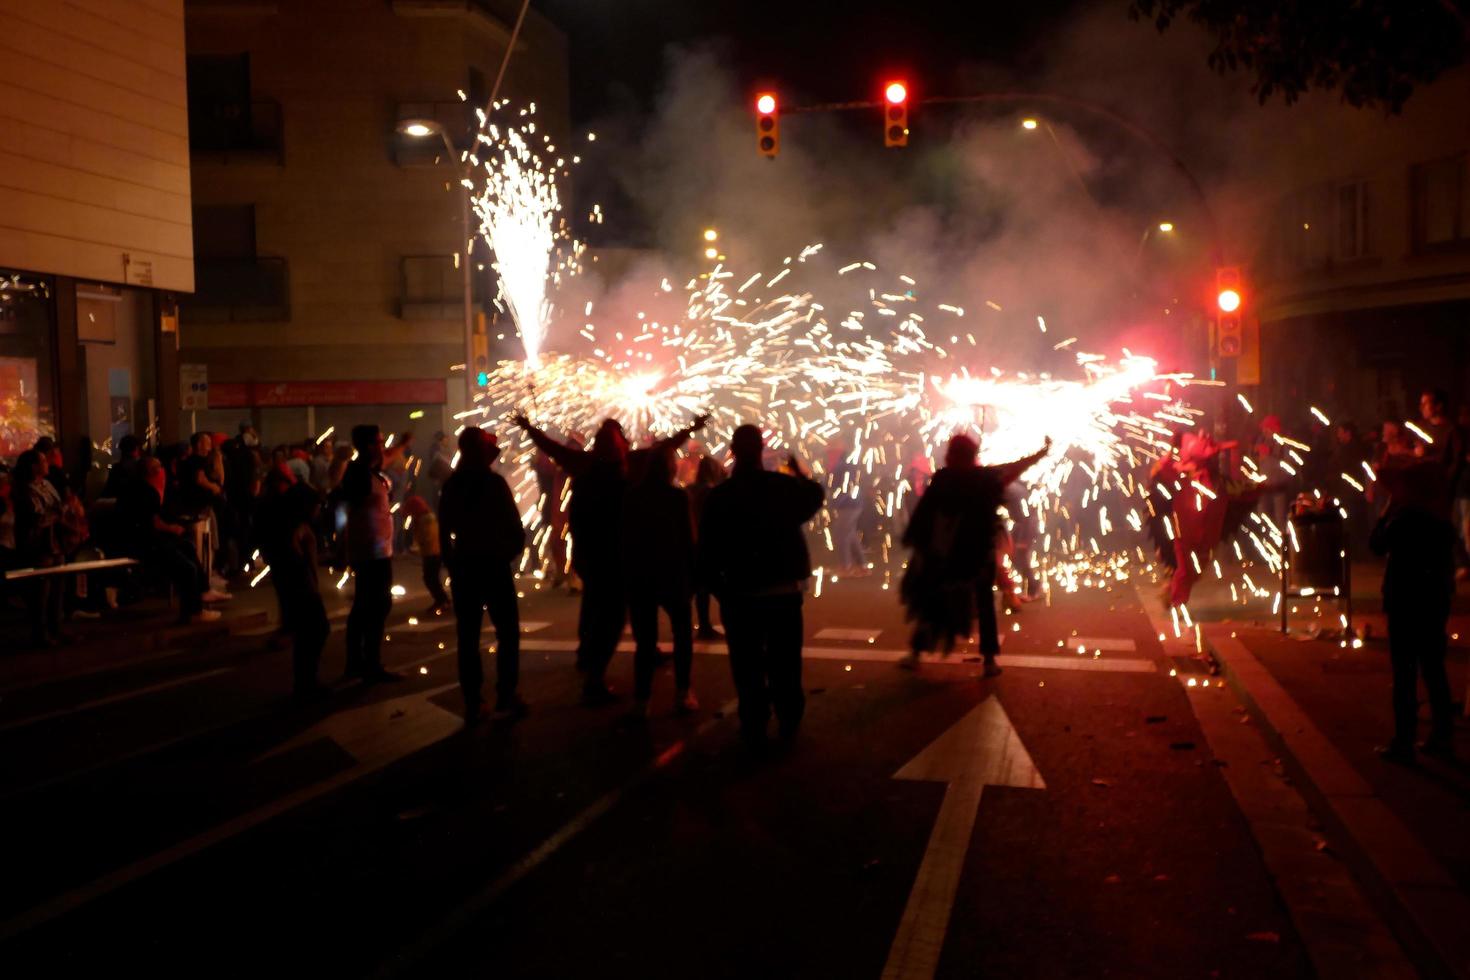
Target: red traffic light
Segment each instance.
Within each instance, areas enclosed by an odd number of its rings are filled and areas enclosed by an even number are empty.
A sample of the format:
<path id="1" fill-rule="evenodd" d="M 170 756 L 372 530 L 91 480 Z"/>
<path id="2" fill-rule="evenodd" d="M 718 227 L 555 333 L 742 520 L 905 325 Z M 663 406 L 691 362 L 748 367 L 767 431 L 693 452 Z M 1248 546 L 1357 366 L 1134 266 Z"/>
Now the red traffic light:
<path id="1" fill-rule="evenodd" d="M 906 101 L 908 94 L 906 86 L 902 81 L 891 81 L 885 88 L 885 97 L 888 103 L 892 105 L 900 105 Z"/>
<path id="2" fill-rule="evenodd" d="M 764 157 L 773 158 L 779 153 L 779 132 L 777 110 L 777 96 L 770 92 L 762 92 L 756 97 L 758 150 Z"/>
<path id="3" fill-rule="evenodd" d="M 1240 293 L 1234 288 L 1224 288 L 1218 293 L 1217 302 L 1219 309 L 1226 313 L 1234 313 L 1240 308 L 1242 300 Z"/>

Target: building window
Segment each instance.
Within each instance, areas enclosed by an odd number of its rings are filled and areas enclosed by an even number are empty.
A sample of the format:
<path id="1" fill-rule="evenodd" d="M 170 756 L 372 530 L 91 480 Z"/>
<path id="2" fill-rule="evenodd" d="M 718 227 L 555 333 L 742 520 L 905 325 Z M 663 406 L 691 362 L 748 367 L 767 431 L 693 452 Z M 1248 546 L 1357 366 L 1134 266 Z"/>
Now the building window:
<path id="1" fill-rule="evenodd" d="M 0 269 L 0 459 L 10 464 L 19 453 L 32 447 L 41 435 L 55 435 L 55 393 L 53 385 L 52 336 L 53 304 L 49 279 Z"/>
<path id="2" fill-rule="evenodd" d="M 1339 183 L 1335 189 L 1334 240 L 1334 260 L 1339 261 L 1350 261 L 1363 258 L 1368 254 L 1367 241 L 1367 183 L 1361 179 Z"/>
<path id="3" fill-rule="evenodd" d="M 190 55 L 186 63 L 188 102 L 189 139 L 191 152 L 259 160 L 263 158 L 280 160 L 282 144 L 282 123 L 279 103 L 270 100 L 254 98 L 252 94 L 249 54 L 232 55 Z"/>
<path id="4" fill-rule="evenodd" d="M 401 261 L 400 317 L 407 320 L 433 319 L 438 320 L 460 319 L 463 315 L 463 275 L 454 256 L 435 255 L 431 256 L 406 256 Z"/>
<path id="5" fill-rule="evenodd" d="M 255 209 L 252 205 L 200 206 L 193 210 L 196 278 L 195 293 L 180 298 L 181 317 L 189 323 L 269 322 L 290 320 L 287 266 L 284 259 L 259 257 L 256 251 Z"/>
<path id="6" fill-rule="evenodd" d="M 1294 193 L 1284 200 L 1280 209 L 1279 249 L 1281 257 L 1282 273 L 1286 275 L 1315 271 L 1325 271 L 1331 263 L 1332 225 L 1332 203 L 1327 185 L 1317 185 Z"/>
<path id="7" fill-rule="evenodd" d="M 1470 244 L 1470 185 L 1470 155 L 1463 153 L 1451 157 L 1416 165 L 1412 172 L 1414 246 L 1416 251 L 1432 251 L 1463 248 Z"/>

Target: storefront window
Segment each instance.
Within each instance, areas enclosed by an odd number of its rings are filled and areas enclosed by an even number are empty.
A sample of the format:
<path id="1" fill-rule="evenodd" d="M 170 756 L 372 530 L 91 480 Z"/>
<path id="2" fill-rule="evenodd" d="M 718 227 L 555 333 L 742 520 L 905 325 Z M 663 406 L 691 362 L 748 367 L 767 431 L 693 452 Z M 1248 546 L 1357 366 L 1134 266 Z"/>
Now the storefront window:
<path id="1" fill-rule="evenodd" d="M 48 279 L 0 269 L 0 460 L 10 463 L 21 452 L 31 447 L 41 435 L 55 435 L 55 398 L 52 357 L 52 329 L 53 307 L 52 289 Z"/>

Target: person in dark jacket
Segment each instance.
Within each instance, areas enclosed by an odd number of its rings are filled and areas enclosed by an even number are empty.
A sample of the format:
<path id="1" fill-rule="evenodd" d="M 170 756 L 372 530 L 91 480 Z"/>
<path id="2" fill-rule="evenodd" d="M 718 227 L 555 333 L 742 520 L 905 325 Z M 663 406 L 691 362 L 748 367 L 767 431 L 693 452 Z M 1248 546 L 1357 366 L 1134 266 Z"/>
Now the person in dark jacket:
<path id="1" fill-rule="evenodd" d="M 690 713 L 699 706 L 691 687 L 693 652 L 693 627 L 691 613 L 694 570 L 694 539 L 691 510 L 687 492 L 673 484 L 671 451 L 650 452 L 642 481 L 627 491 L 624 512 L 624 554 L 629 611 L 635 640 L 635 717 L 646 719 L 654 674 L 660 660 L 658 614 L 661 608 L 667 613 L 671 627 L 676 684 L 675 713 Z"/>
<path id="2" fill-rule="evenodd" d="M 300 702 L 314 702 L 324 697 L 327 689 L 320 683 L 318 674 L 321 654 L 331 630 L 320 593 L 315 529 L 322 498 L 308 485 L 293 481 L 289 472 L 277 469 L 266 475 L 266 491 L 257 510 L 256 532 L 262 554 L 270 569 L 270 578 L 277 598 L 282 632 L 292 640 L 294 696 Z"/>
<path id="3" fill-rule="evenodd" d="M 459 463 L 441 489 L 438 517 L 440 549 L 450 575 L 454 610 L 457 622 L 459 678 L 466 706 L 466 724 L 474 724 L 486 709 L 481 694 L 483 675 L 479 643 L 482 614 L 487 611 L 496 633 L 497 700 L 493 711 L 498 719 L 513 719 L 525 715 L 527 707 L 517 694 L 519 666 L 519 622 L 514 567 L 525 547 L 526 536 L 512 492 L 504 479 L 489 467 L 500 451 L 491 438 L 479 427 L 469 426 L 459 435 Z"/>
<path id="4" fill-rule="evenodd" d="M 725 479 L 726 474 L 722 466 L 712 457 L 705 455 L 699 459 L 694 480 L 687 488 L 692 514 L 692 522 L 697 534 L 710 491 Z M 696 577 L 694 602 L 697 626 L 696 638 L 700 640 L 715 640 L 720 637 L 714 628 L 710 615 L 710 603 L 711 595 L 706 585 Z"/>
<path id="5" fill-rule="evenodd" d="M 577 668 L 584 673 L 583 703 L 593 707 L 617 700 L 604 678 L 626 620 L 626 599 L 622 551 L 622 513 L 629 461 L 629 444 L 618 421 L 605 419 L 588 451 L 555 441 L 521 414 L 515 415 L 514 422 L 526 431 L 532 442 L 571 476 L 571 497 L 569 511 L 573 569 L 584 583 L 579 614 Z M 652 447 L 676 449 L 707 422 L 707 416 L 698 416 L 690 426 Z"/>
<path id="6" fill-rule="evenodd" d="M 900 589 L 909 617 L 915 624 L 906 666 L 914 666 L 922 653 L 936 649 L 948 654 L 957 638 L 970 636 L 973 610 L 978 613 L 981 649 L 985 676 L 995 676 L 1002 670 L 995 661 L 1000 649 L 993 589 L 996 571 L 997 508 L 1003 503 L 1005 488 L 1048 452 L 1050 440 L 1035 454 L 1001 466 L 978 465 L 979 444 L 972 438 L 962 434 L 952 437 L 946 451 L 945 466 L 936 473 L 919 502 L 902 540 L 913 552 Z"/>
<path id="7" fill-rule="evenodd" d="M 790 474 L 767 471 L 762 467 L 763 437 L 757 426 L 746 424 L 735 429 L 730 446 L 735 462 L 731 477 L 710 491 L 700 529 L 699 567 L 701 576 L 719 602 L 739 704 L 742 738 L 755 750 L 765 746 L 767 725 L 773 706 L 784 741 L 795 737 L 804 711 L 805 700 L 801 683 L 803 626 L 802 595 L 812 571 L 803 528 L 821 508 L 825 496 L 821 485 L 809 477 L 793 455 L 788 459 Z"/>
<path id="8" fill-rule="evenodd" d="M 1417 679 L 1422 672 L 1431 710 L 1431 734 L 1420 748 L 1432 755 L 1451 756 L 1453 723 L 1451 696 L 1445 664 L 1447 649 L 1446 631 L 1454 590 L 1453 528 L 1440 512 L 1438 495 L 1429 492 L 1412 501 L 1390 498 L 1384 514 L 1371 532 L 1370 545 L 1374 552 L 1387 558 L 1382 588 L 1389 636 L 1395 728 L 1391 742 L 1379 752 L 1387 760 L 1410 764 L 1414 761 L 1418 714 Z"/>

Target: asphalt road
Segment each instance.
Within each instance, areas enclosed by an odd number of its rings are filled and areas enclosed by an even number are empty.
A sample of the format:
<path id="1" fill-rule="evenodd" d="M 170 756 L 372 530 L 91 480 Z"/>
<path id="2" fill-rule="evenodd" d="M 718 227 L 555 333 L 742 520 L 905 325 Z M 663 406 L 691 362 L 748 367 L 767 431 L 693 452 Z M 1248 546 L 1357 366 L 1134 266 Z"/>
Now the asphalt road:
<path id="1" fill-rule="evenodd" d="M 1005 619 L 1004 675 L 985 681 L 965 654 L 906 673 L 892 664 L 906 637 L 894 594 L 871 579 L 831 583 L 807 603 L 807 720 L 795 747 L 759 761 L 737 744 L 723 644 L 701 645 L 693 674 L 703 710 L 691 718 L 673 717 L 671 672 L 659 672 L 651 721 L 628 723 L 624 707 L 580 708 L 573 660 L 575 599 L 534 591 L 524 602 L 523 692 L 533 713 L 517 725 L 463 729 L 449 617 L 408 625 L 412 598 L 395 610 L 385 659 L 412 674 L 404 683 L 367 690 L 343 686 L 320 710 L 296 711 L 285 702 L 289 658 L 250 636 L 154 662 L 11 692 L 0 701 L 0 807 L 6 886 L 0 890 L 0 953 L 11 977 L 144 970 L 148 976 L 263 976 L 315 971 L 329 976 L 661 977 L 881 977 L 893 963 L 917 882 L 952 878 L 953 898 L 925 889 L 930 952 L 891 977 L 1298 977 L 1312 970 L 1177 678 L 1129 586 L 1062 596 Z M 1002 720 L 1012 768 L 965 806 L 954 803 L 974 766 L 951 778 L 893 778 L 928 748 L 938 770 L 995 753 L 995 745 L 955 753 L 953 741 L 979 716 Z M 930 848 L 936 821 L 960 828 L 959 847 Z M 342 668 L 342 633 L 329 641 L 324 678 Z M 609 676 L 631 687 L 632 655 L 622 652 Z M 968 806 L 973 825 L 952 822 Z"/>

